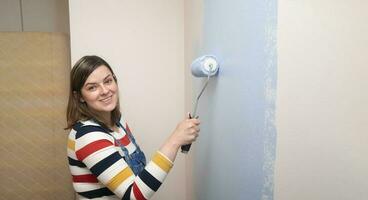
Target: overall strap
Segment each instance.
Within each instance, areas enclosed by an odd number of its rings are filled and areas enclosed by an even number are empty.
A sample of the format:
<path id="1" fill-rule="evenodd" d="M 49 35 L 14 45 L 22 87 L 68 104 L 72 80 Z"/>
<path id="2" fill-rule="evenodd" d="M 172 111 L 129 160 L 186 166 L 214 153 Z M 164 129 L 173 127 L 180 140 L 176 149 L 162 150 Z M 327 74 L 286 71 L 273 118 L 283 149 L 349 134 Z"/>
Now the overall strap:
<path id="1" fill-rule="evenodd" d="M 134 137 L 130 131 L 126 131 L 128 130 L 120 123 L 120 120 L 118 123 L 118 127 L 119 125 L 124 131 L 127 135 L 130 141 L 133 142 L 134 146 L 135 145 L 138 149 L 139 147 L 136 142 Z"/>

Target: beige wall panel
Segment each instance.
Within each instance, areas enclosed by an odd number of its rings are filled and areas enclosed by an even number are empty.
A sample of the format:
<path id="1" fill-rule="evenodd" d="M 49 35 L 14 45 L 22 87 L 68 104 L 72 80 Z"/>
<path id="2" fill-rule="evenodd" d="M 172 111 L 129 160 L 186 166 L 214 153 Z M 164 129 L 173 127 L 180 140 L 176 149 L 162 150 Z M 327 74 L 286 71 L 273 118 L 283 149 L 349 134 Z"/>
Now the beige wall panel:
<path id="1" fill-rule="evenodd" d="M 0 31 L 22 31 L 21 15 L 20 2 L 19 0 L 0 0 Z"/>
<path id="2" fill-rule="evenodd" d="M 32 31 L 53 32 L 60 32 L 69 34 L 69 29 L 68 0 L 22 0 L 23 22 L 23 27 L 24 31 Z"/>
<path id="3" fill-rule="evenodd" d="M 65 125 L 65 111 L 67 96 L 67 78 L 70 70 L 69 43 L 69 37 L 63 34 L 39 33 L 0 33 L 0 59 L 2 61 L 0 69 L 0 118 L 0 157 L 2 161 L 0 165 L 0 183 L 1 199 L 56 199 L 73 199 L 74 195 L 71 186 L 71 177 L 67 168 L 66 146 L 67 131 L 62 130 Z"/>

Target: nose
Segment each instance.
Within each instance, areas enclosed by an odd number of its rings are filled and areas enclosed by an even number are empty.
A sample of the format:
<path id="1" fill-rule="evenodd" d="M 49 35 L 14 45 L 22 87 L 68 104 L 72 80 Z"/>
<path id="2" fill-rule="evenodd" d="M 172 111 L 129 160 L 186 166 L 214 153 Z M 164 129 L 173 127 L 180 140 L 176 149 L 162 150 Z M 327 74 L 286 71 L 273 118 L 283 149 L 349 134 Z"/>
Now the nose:
<path id="1" fill-rule="evenodd" d="M 109 91 L 108 87 L 103 84 L 101 84 L 101 94 L 107 94 Z"/>

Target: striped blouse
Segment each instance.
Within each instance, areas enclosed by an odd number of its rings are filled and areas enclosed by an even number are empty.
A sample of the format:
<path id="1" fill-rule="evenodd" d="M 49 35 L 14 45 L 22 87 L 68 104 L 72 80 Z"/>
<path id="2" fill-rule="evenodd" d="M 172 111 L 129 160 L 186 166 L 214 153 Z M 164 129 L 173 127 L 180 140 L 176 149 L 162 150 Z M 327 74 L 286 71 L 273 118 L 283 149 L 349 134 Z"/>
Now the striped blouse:
<path id="1" fill-rule="evenodd" d="M 143 200 L 151 198 L 161 185 L 173 165 L 173 163 L 164 155 L 161 152 L 157 151 L 141 173 L 136 176 L 134 174 L 123 158 L 124 154 L 121 149 L 116 143 L 116 139 L 128 149 L 129 153 L 133 153 L 136 148 L 134 144 L 128 140 L 127 134 L 124 131 L 109 133 L 98 124 L 90 120 L 81 122 L 74 126 L 69 135 L 67 147 L 69 166 L 73 181 L 73 186 L 78 195 L 79 199 L 130 199 Z M 129 132 L 129 128 L 126 123 L 125 128 Z"/>

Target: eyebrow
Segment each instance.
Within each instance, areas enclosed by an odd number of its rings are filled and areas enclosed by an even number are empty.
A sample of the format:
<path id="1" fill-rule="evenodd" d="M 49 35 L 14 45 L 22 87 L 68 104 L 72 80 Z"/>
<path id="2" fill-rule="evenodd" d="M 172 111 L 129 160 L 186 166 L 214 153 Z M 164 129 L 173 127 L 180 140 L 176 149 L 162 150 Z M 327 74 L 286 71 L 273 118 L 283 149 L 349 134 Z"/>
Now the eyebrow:
<path id="1" fill-rule="evenodd" d="M 95 82 L 91 82 L 89 83 L 85 83 L 85 86 L 90 85 L 98 84 Z M 103 80 L 104 81 L 111 76 L 113 75 L 111 74 L 107 75 Z"/>

